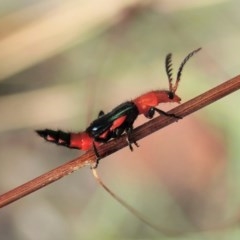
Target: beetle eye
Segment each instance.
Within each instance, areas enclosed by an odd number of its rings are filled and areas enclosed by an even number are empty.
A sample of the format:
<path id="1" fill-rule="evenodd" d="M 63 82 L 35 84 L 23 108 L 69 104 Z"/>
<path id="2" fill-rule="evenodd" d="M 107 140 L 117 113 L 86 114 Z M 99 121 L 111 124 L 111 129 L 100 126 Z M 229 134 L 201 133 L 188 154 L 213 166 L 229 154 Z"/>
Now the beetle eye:
<path id="1" fill-rule="evenodd" d="M 173 99 L 174 97 L 174 93 L 173 92 L 169 92 L 168 95 L 169 99 Z"/>

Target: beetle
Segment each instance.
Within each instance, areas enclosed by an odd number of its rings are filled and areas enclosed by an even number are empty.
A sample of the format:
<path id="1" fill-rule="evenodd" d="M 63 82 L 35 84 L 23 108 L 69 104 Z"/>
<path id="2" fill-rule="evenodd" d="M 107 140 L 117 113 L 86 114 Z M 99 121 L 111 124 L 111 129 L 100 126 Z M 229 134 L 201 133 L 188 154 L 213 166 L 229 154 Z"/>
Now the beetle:
<path id="1" fill-rule="evenodd" d="M 172 53 L 168 53 L 165 59 L 165 67 L 169 84 L 169 90 L 157 90 L 148 92 L 130 101 L 127 101 L 119 105 L 109 112 L 105 114 L 103 111 L 100 111 L 97 119 L 90 123 L 86 130 L 78 133 L 64 132 L 60 130 L 56 131 L 48 129 L 42 130 L 35 130 L 39 135 L 47 141 L 70 148 L 74 148 L 86 151 L 92 148 L 94 149 L 97 159 L 97 165 L 100 158 L 96 148 L 102 143 L 105 143 L 112 139 L 120 137 L 124 133 L 126 133 L 128 145 L 131 151 L 133 150 L 132 144 L 138 146 L 137 142 L 131 139 L 131 134 L 133 129 L 133 125 L 138 116 L 142 114 L 147 118 L 151 119 L 156 112 L 163 115 L 180 119 L 181 117 L 174 114 L 170 114 L 156 107 L 161 103 L 171 103 L 169 102 L 181 103 L 181 98 L 176 93 L 181 76 L 183 68 L 189 59 L 202 48 L 198 48 L 187 55 L 181 63 L 177 73 L 175 84 L 173 86 L 172 69 Z"/>

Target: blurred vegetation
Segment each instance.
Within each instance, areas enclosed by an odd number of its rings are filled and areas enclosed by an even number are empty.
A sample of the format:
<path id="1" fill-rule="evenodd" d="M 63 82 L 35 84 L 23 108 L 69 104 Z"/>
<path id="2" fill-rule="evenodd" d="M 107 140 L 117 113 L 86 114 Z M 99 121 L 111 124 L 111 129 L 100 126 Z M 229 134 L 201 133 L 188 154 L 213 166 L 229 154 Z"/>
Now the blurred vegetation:
<path id="1" fill-rule="evenodd" d="M 175 71 L 182 60 L 190 51 L 201 46 L 203 50 L 191 59 L 184 70 L 178 93 L 185 101 L 239 74 L 239 66 L 240 18 L 238 11 L 240 6 L 238 1 L 191 1 L 187 0 L 177 1 L 129 1 L 82 1 L 72 0 L 67 2 L 58 0 L 38 1 L 11 1 L 1 0 L 0 5 L 0 110 L 1 114 L 0 135 L 0 192 L 5 192 L 57 166 L 78 156 L 81 152 L 58 147 L 44 142 L 36 136 L 33 129 L 46 128 L 61 129 L 69 131 L 82 131 L 97 115 L 100 110 L 109 111 L 119 103 L 152 89 L 167 88 L 167 80 L 164 67 L 164 56 L 169 52 L 173 52 L 173 62 Z M 100 162 L 99 173 L 110 188 L 155 223 L 173 229 L 194 229 L 209 228 L 230 222 L 236 223 L 240 210 L 239 174 L 240 170 L 239 129 L 240 114 L 235 107 L 239 100 L 239 93 L 236 92 L 201 111 L 178 122 L 139 142 L 140 148 L 131 153 L 127 148 Z M 61 180 L 2 209 L 0 213 L 0 239 L 29 239 L 168 239 L 140 222 L 111 198 L 95 183 L 90 171 L 86 168 Z M 172 239 L 238 239 L 240 234 L 239 229 L 233 224 L 231 228 L 203 233 L 197 233 L 184 236 L 177 236 Z M 147 120 L 141 117 L 136 124 L 137 126 Z M 166 110 L 174 106 L 160 106 Z"/>

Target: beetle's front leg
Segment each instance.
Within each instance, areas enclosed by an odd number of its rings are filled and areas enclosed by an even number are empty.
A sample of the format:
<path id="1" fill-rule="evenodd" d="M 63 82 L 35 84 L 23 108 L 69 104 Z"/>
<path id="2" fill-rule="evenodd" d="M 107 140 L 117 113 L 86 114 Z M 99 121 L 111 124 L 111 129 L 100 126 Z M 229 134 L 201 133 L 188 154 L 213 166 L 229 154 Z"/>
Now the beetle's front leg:
<path id="1" fill-rule="evenodd" d="M 147 113 L 148 114 L 145 114 L 146 117 L 150 119 L 152 119 L 155 113 L 156 112 L 163 115 L 170 117 L 173 117 L 178 119 L 182 119 L 183 118 L 174 114 L 171 114 L 159 109 L 154 107 L 150 107 Z"/>

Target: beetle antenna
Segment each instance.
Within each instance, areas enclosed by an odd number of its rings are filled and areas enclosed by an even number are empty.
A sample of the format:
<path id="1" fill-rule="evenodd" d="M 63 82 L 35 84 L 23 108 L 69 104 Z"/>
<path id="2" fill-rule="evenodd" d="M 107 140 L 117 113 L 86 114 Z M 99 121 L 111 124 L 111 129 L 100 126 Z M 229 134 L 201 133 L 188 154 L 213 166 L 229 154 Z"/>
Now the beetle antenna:
<path id="1" fill-rule="evenodd" d="M 165 61 L 165 66 L 168 79 L 169 83 L 169 90 L 171 93 L 173 88 L 172 83 L 172 69 L 173 71 L 172 66 L 172 54 L 170 53 L 168 54 L 167 55 Z"/>
<path id="2" fill-rule="evenodd" d="M 190 58 L 196 53 L 202 49 L 200 48 L 197 49 L 188 54 L 182 62 L 179 68 L 177 75 L 176 81 L 174 87 L 172 88 L 172 92 L 175 93 L 177 89 L 179 81 L 180 81 L 183 68 Z"/>

